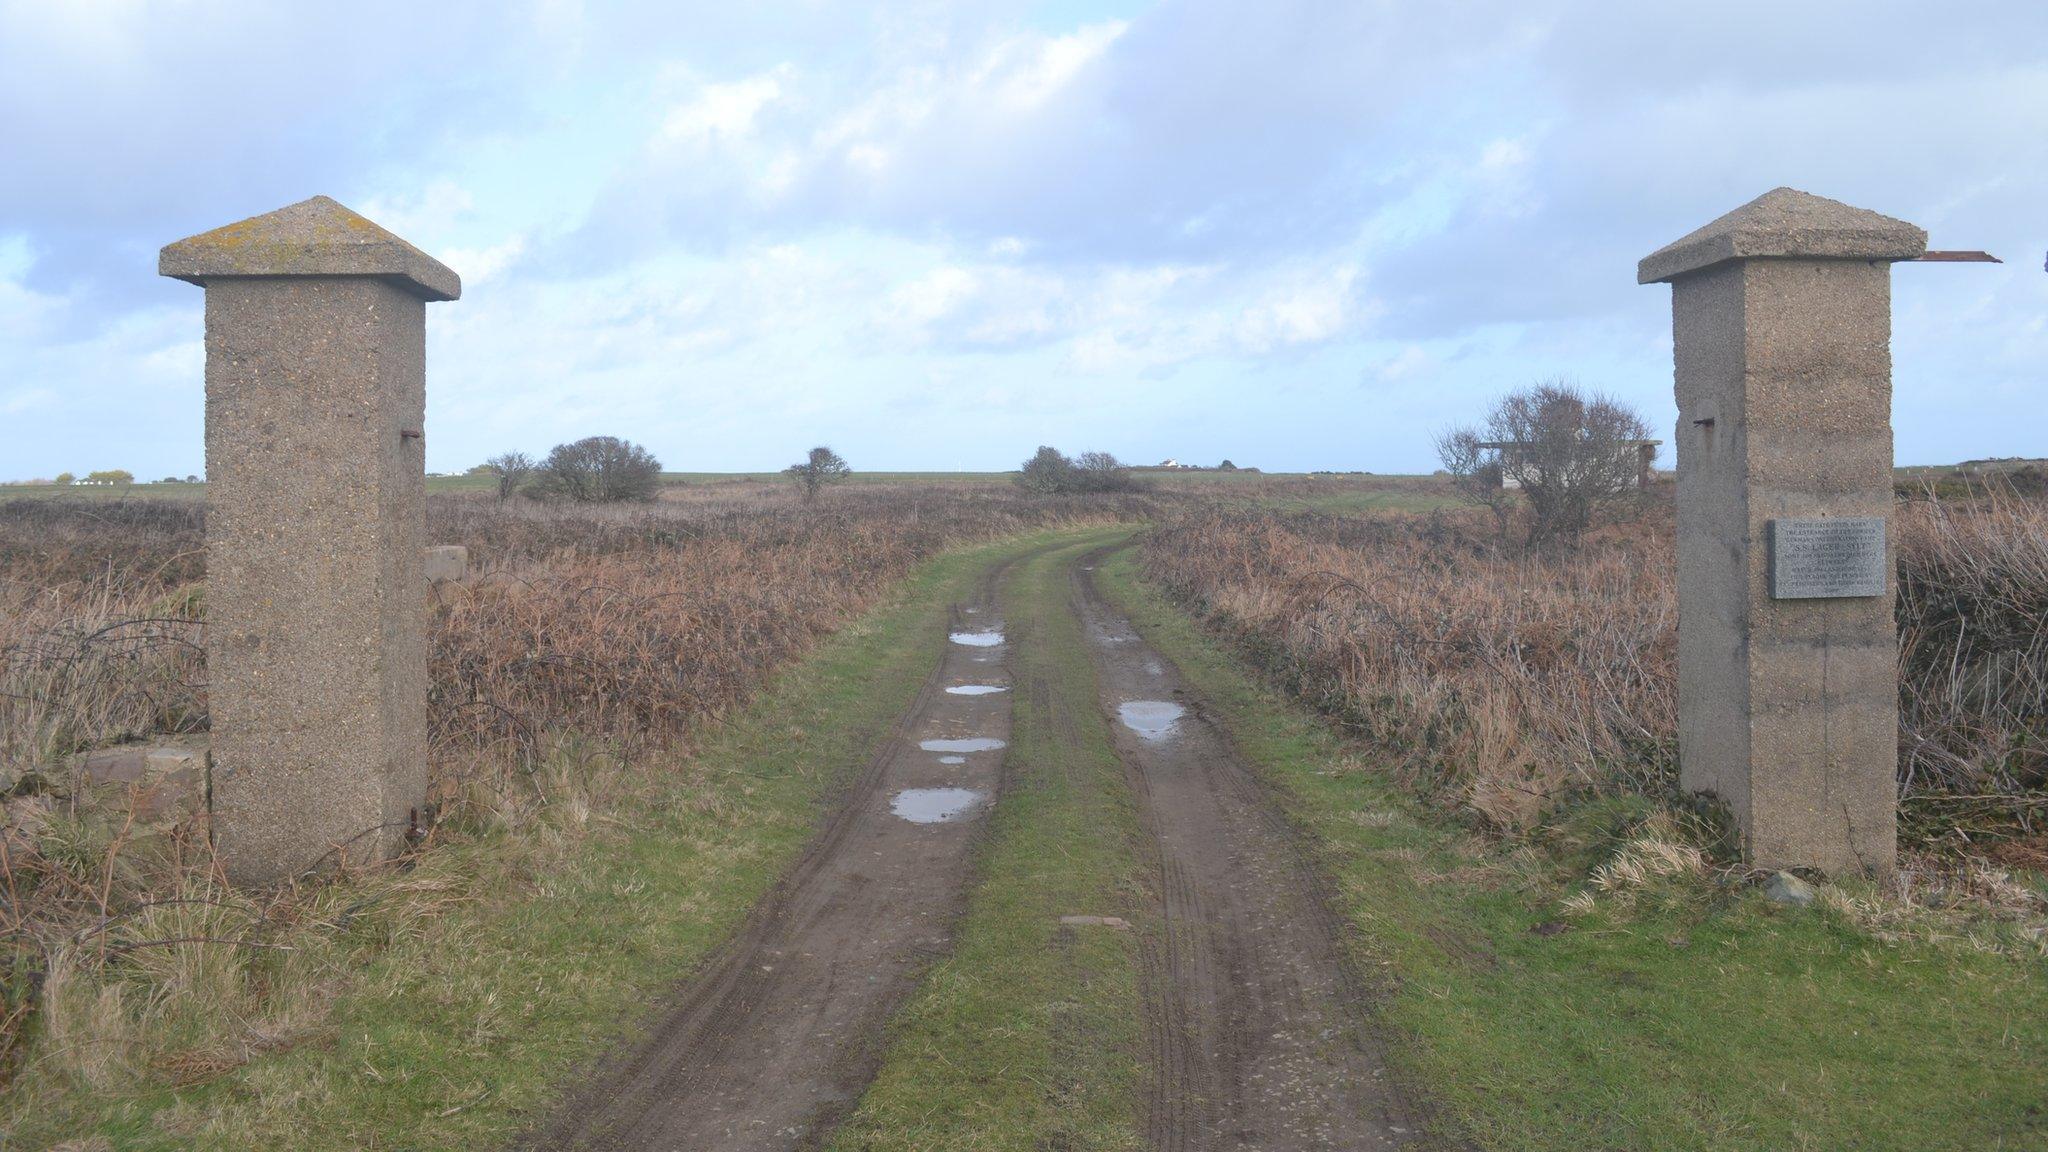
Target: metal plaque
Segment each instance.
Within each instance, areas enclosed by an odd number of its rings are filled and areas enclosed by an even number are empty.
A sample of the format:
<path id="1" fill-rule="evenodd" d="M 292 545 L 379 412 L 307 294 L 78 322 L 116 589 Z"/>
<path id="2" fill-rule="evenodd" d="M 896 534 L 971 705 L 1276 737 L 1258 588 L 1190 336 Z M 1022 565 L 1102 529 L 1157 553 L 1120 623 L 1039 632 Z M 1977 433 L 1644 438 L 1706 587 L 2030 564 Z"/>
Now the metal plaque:
<path id="1" fill-rule="evenodd" d="M 1772 599 L 1838 598 L 1883 596 L 1886 588 L 1886 520 L 1881 517 L 1835 517 L 1804 519 L 1774 519 L 1769 522 L 1769 586 Z"/>

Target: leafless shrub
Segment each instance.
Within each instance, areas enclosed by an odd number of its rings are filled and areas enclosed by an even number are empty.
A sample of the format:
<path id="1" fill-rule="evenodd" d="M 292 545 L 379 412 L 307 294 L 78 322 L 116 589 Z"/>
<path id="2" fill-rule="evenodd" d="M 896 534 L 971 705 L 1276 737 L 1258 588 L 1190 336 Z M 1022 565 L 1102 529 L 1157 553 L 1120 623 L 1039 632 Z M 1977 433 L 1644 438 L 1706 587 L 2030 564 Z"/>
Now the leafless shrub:
<path id="1" fill-rule="evenodd" d="M 1501 486 L 1513 487 L 1530 511 L 1526 542 L 1531 548 L 1555 541 L 1573 545 L 1594 522 L 1597 514 L 1636 488 L 1642 468 L 1638 450 L 1647 438 L 1647 425 L 1640 415 L 1610 397 L 1587 392 L 1569 381 L 1554 380 L 1503 397 L 1488 416 L 1482 430 L 1458 428 L 1438 438 L 1440 459 L 1464 499 L 1490 509 L 1504 534 L 1512 501 Z"/>
<path id="2" fill-rule="evenodd" d="M 513 451 L 490 458 L 483 466 L 483 470 L 496 478 L 496 495 L 500 501 L 509 499 L 524 486 L 541 465 L 525 452 Z"/>
<path id="3" fill-rule="evenodd" d="M 1017 483 L 1027 491 L 1048 495 L 1123 493 L 1141 491 L 1144 487 L 1114 455 L 1098 451 L 1083 452 L 1079 458 L 1070 458 L 1050 446 L 1041 446 L 1031 459 L 1022 464 Z"/>
<path id="4" fill-rule="evenodd" d="M 579 503 L 600 503 L 653 500 L 659 490 L 661 466 L 658 460 L 642 446 L 611 436 L 595 436 L 556 446 L 539 466 L 528 492 L 542 499 L 559 499 Z"/>
<path id="5" fill-rule="evenodd" d="M 811 449 L 804 460 L 785 469 L 785 473 L 798 483 L 806 501 L 814 501 L 824 488 L 845 481 L 852 472 L 846 460 L 828 446 L 819 446 Z"/>

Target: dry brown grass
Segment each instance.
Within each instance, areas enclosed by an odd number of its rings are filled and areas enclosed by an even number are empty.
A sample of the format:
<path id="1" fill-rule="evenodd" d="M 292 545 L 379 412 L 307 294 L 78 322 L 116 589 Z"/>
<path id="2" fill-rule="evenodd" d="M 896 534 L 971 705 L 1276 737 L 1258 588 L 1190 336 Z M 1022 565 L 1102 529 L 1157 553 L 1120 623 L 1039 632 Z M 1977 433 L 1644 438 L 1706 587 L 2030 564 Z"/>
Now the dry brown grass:
<path id="1" fill-rule="evenodd" d="M 1559 800 L 1579 793 L 1675 796 L 1676 598 L 1669 508 L 1599 531 L 1576 553 L 1531 555 L 1495 546 L 1484 525 L 1467 515 L 1344 517 L 1196 511 L 1151 539 L 1149 571 L 1185 604 L 1256 654 L 1305 698 L 1361 730 L 1419 783 L 1507 830 L 1527 828 Z M 1924 846 L 1995 826 L 2003 834 L 2038 835 L 2048 784 L 2048 501 L 1981 491 L 1965 501 L 1923 501 L 1901 507 L 1898 538 L 1902 651 L 1900 779 L 1910 841 Z"/>
<path id="2" fill-rule="evenodd" d="M 2048 786 L 2048 494 L 2028 498 L 2009 488 L 1993 487 L 1963 501 L 1923 500 L 1909 504 L 1900 518 L 1899 561 L 1902 721 L 1901 788 L 1908 798 L 1941 796 L 1948 805 L 2007 806 L 2015 823 L 2030 823 L 2048 809 L 2029 814 L 2009 801 Z"/>
<path id="3" fill-rule="evenodd" d="M 1669 585 L 1670 532 L 1647 524 L 1632 532 L 1607 534 L 1567 561 L 1495 550 L 1469 516 L 1277 517 L 1256 514 L 1196 513 L 1154 536 L 1148 548 L 1149 571 L 1186 605 L 1245 644 L 1305 698 L 1360 730 L 1427 789 L 1456 798 L 1500 828 L 1526 827 L 1553 796 L 1570 787 L 1662 789 L 1675 771 L 1675 615 Z"/>
<path id="4" fill-rule="evenodd" d="M 1282 680 L 1296 694 L 1363 735 L 1386 764 L 1438 804 L 1473 817 L 1518 853 L 1537 846 L 1550 859 L 1540 867 L 1576 889 L 1564 908 L 1628 907 L 1647 891 L 1694 905 L 1706 898 L 1703 881 L 1742 879 L 1719 820 L 1679 795 L 1676 777 L 1676 603 L 1669 505 L 1596 533 L 1579 552 L 1533 556 L 1496 546 L 1477 514 L 1339 516 L 1195 510 L 1150 538 L 1148 570 L 1174 597 Z M 2037 956 L 2048 953 L 2048 767 L 2048 500 L 1980 489 L 1959 500 L 1913 502 L 1899 509 L 1901 870 L 1882 884 L 1821 887 L 1826 905 L 1871 936 Z"/>
<path id="5" fill-rule="evenodd" d="M 68 767 L 71 753 L 154 734 L 205 729 L 202 505 L 28 500 L 0 503 L 0 974 L 0 1075 L 33 1032 L 37 1065 L 87 1087 L 139 1077 L 198 1078 L 316 1026 L 339 952 L 326 942 L 376 921 L 380 932 L 403 934 L 462 886 L 435 878 L 433 840 L 409 867 L 254 894 L 228 888 L 195 828 L 138 828 L 119 804 L 86 803 Z M 446 828 L 513 830 L 524 852 L 554 852 L 577 838 L 610 791 L 629 787 L 653 748 L 671 745 L 748 699 L 768 678 L 877 601 L 918 563 L 946 549 L 1040 528 L 1151 515 L 1165 498 L 1049 500 L 986 487 L 851 488 L 805 508 L 783 487 L 730 485 L 669 491 L 652 507 L 569 509 L 456 497 L 430 499 L 431 538 L 469 546 L 477 575 L 433 616 L 430 710 L 433 793 Z"/>

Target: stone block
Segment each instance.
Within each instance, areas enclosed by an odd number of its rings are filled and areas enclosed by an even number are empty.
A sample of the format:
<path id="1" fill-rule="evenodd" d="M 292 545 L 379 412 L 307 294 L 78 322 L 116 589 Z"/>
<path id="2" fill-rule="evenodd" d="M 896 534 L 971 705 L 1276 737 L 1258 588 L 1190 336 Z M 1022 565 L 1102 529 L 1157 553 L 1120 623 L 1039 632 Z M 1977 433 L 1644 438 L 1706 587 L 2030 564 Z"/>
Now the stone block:
<path id="1" fill-rule="evenodd" d="M 232 879 L 257 883 L 281 880 L 322 862 L 381 859 L 399 850 L 425 796 L 426 606 L 424 480 L 424 302 L 459 296 L 456 275 L 394 235 L 323 196 L 165 247 L 159 271 L 206 288 L 206 405 L 209 694 L 212 726 L 212 832 Z"/>
<path id="2" fill-rule="evenodd" d="M 1773 523 L 1859 520 L 1865 540 L 1883 540 L 1892 504 L 1889 261 L 1914 258 L 1925 250 L 1926 234 L 1911 224 L 1789 189 L 1777 189 L 1644 259 L 1638 280 L 1672 282 L 1677 435 L 1681 783 L 1689 790 L 1714 794 L 1729 806 L 1741 831 L 1746 858 L 1759 867 L 1881 874 L 1894 867 L 1896 800 L 1896 640 L 1890 555 L 1870 556 L 1840 589 L 1804 584 L 1803 592 L 1854 591 L 1859 595 L 1772 596 L 1770 546 Z"/>
<path id="3" fill-rule="evenodd" d="M 136 823 L 146 827 L 165 827 L 182 823 L 205 812 L 208 770 L 208 739 L 204 736 L 166 738 L 153 742 L 122 745 L 83 753 L 73 758 L 75 794 L 107 808 L 131 803 Z"/>
<path id="4" fill-rule="evenodd" d="M 1780 871 L 1773 874 L 1765 884 L 1764 891 L 1766 898 L 1774 902 L 1799 907 L 1808 907 L 1817 899 L 1817 891 L 1804 880 L 1787 872 Z"/>
<path id="5" fill-rule="evenodd" d="M 468 573 L 468 552 L 465 546 L 454 545 L 430 546 L 424 555 L 425 576 L 430 582 L 457 581 L 467 578 Z"/>

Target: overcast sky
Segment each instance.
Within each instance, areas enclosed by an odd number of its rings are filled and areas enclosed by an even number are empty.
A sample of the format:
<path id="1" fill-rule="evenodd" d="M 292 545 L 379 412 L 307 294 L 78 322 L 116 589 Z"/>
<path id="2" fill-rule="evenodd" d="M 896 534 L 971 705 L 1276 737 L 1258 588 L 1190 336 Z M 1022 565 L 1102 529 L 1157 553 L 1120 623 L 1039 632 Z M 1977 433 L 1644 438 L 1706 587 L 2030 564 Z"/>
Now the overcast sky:
<path id="1" fill-rule="evenodd" d="M 154 275 L 162 244 L 316 194 L 329 194 L 433 253 L 464 276 L 463 300 L 429 306 L 428 468 L 454 472 L 495 453 L 606 432 L 645 442 L 672 470 L 764 470 L 825 441 L 865 469 L 1007 469 L 1039 445 L 1282 469 L 1426 470 L 1431 435 L 1510 388 L 1560 374 L 1634 402 L 1667 437 L 1672 419 L 1668 288 L 1634 284 L 1637 258 L 1770 188 L 1786 184 L 1920 223 L 1936 248 L 1988 248 L 2006 265 L 1903 265 L 1895 271 L 1895 423 L 1901 464 L 2048 452 L 2048 3 L 2010 2 L 1372 3 L 621 3 L 0 2 L 0 480 L 122 466 L 147 479 L 202 470 L 202 291 Z"/>

